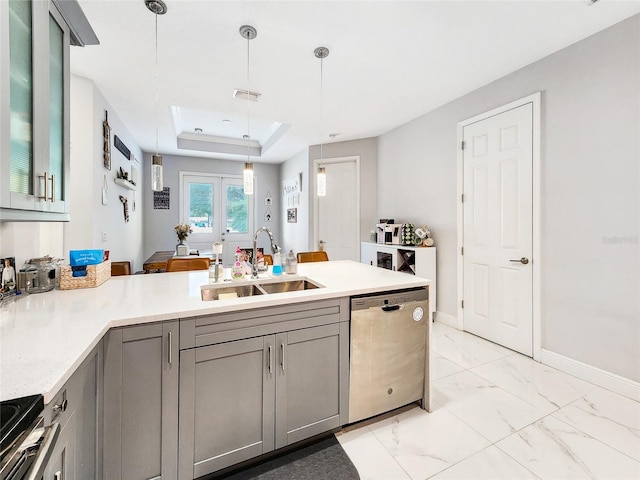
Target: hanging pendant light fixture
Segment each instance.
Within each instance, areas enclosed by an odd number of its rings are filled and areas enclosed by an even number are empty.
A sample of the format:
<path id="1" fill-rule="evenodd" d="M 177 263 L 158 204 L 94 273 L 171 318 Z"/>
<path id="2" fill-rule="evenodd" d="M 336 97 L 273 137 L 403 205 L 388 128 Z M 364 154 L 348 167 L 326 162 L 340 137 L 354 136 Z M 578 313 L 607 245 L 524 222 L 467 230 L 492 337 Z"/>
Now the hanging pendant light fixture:
<path id="1" fill-rule="evenodd" d="M 319 47 L 314 50 L 315 57 L 320 59 L 320 95 L 321 99 L 320 106 L 320 165 L 317 174 L 317 181 L 316 192 L 318 196 L 326 196 L 326 173 L 325 168 L 322 164 L 323 160 L 323 89 L 323 61 L 329 54 L 329 50 L 325 47 Z"/>
<path id="2" fill-rule="evenodd" d="M 252 195 L 254 192 L 254 179 L 253 164 L 250 160 L 250 95 L 247 94 L 247 134 L 242 138 L 246 139 L 247 149 L 247 160 L 245 163 L 243 174 L 243 183 L 245 195 Z M 250 87 L 250 40 L 254 39 L 257 35 L 257 31 L 254 27 L 247 25 L 240 26 L 240 35 L 247 40 L 247 92 L 251 92 Z"/>
<path id="3" fill-rule="evenodd" d="M 155 16 L 155 87 L 156 141 L 156 146 L 155 153 L 152 157 L 151 174 L 152 191 L 163 191 L 163 173 L 162 156 L 158 154 L 158 123 L 159 85 L 158 62 L 158 15 L 164 15 L 167 11 L 167 5 L 161 0 L 145 0 L 145 5 Z"/>

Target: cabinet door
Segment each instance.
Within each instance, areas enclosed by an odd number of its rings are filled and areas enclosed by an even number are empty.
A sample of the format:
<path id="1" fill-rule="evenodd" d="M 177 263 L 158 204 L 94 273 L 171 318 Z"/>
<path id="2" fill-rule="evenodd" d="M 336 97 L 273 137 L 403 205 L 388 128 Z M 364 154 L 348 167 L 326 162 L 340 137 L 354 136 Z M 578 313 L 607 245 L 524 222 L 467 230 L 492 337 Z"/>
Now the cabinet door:
<path id="1" fill-rule="evenodd" d="M 377 266 L 377 260 L 376 249 L 377 245 L 365 242 L 361 242 L 361 263 L 368 264 L 368 265 Z"/>
<path id="2" fill-rule="evenodd" d="M 178 335 L 178 321 L 173 321 L 111 330 L 105 338 L 104 353 L 105 360 L 104 375 L 104 417 L 103 466 L 105 479 L 177 479 Z"/>
<path id="3" fill-rule="evenodd" d="M 184 479 L 196 478 L 273 450 L 275 380 L 275 363 L 274 336 L 265 336 L 180 351 L 179 478 Z"/>
<path id="4" fill-rule="evenodd" d="M 0 220 L 32 220 L 69 221 L 69 203 L 67 197 L 69 186 L 69 90 L 70 30 L 52 2 L 12 0 L 0 3 L 0 116 L 0 157 L 9 160 L 0 163 Z"/>
<path id="5" fill-rule="evenodd" d="M 43 475 L 42 480 L 81 480 L 88 477 L 81 476 L 75 472 L 76 428 L 78 417 L 74 412 L 60 432 Z"/>
<path id="6" fill-rule="evenodd" d="M 331 324 L 278 334 L 276 342 L 278 357 L 276 387 L 276 449 L 340 426 L 341 385 L 340 378 L 341 362 L 346 361 L 346 355 L 342 354 L 340 332 L 340 324 Z"/>

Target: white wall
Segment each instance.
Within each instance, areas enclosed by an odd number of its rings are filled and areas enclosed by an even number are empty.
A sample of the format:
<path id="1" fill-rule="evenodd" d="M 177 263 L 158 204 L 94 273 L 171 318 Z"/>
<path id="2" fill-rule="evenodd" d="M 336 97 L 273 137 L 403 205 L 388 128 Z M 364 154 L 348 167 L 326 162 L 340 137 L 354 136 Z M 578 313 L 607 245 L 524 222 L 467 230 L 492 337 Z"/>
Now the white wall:
<path id="1" fill-rule="evenodd" d="M 144 255 L 146 259 L 156 251 L 175 249 L 177 238 L 174 231 L 174 226 L 182 221 L 179 217 L 180 207 L 180 194 L 179 175 L 180 171 L 236 175 L 241 175 L 244 167 L 244 162 L 206 158 L 183 156 L 163 155 L 163 175 L 164 187 L 170 187 L 170 210 L 153 209 L 153 191 L 149 188 L 144 189 L 142 196 L 144 207 Z M 254 197 L 255 205 L 255 229 L 265 226 L 277 234 L 280 228 L 279 205 L 279 165 L 263 164 L 254 162 L 254 173 L 256 184 Z M 273 205 L 269 208 L 273 215 L 270 223 L 265 221 L 265 214 L 267 207 L 263 201 L 268 192 L 272 195 Z M 151 154 L 145 153 L 144 158 L 144 178 L 150 178 Z M 266 235 L 261 235 L 258 241 L 258 246 L 269 249 L 269 243 Z"/>
<path id="2" fill-rule="evenodd" d="M 541 259 L 543 348 L 578 361 L 635 381 L 640 381 L 640 254 L 639 233 L 640 211 L 640 16 L 635 16 L 475 91 L 380 137 L 378 172 L 379 214 L 426 224 L 432 229 L 438 247 L 438 310 L 456 316 L 456 123 L 537 91 L 542 91 L 541 200 Z"/>
<path id="3" fill-rule="evenodd" d="M 281 188 L 275 193 L 280 203 L 279 215 L 282 220 L 278 241 L 280 241 L 280 245 L 285 253 L 292 249 L 295 253 L 302 251 L 308 251 L 310 248 L 309 242 L 311 237 L 310 206 L 309 198 L 311 186 L 309 182 L 309 150 L 305 149 L 294 157 L 280 165 L 280 181 L 290 180 L 300 173 L 302 178 L 302 190 L 299 203 L 295 208 L 297 208 L 297 223 L 287 223 L 287 208 L 286 199 L 282 198 Z"/>
<path id="4" fill-rule="evenodd" d="M 145 186 L 142 170 L 142 151 L 108 102 L 91 80 L 71 75 L 71 172 L 72 176 L 71 201 L 71 222 L 65 225 L 64 234 L 65 253 L 72 249 L 96 248 L 109 250 L 111 261 L 132 261 L 132 271 L 141 270 L 143 261 L 141 192 Z M 108 118 L 111 129 L 111 171 L 103 167 L 103 122 L 106 109 L 109 113 Z M 127 190 L 114 182 L 119 167 L 130 173 L 132 166 L 138 170 L 138 183 L 136 191 Z M 113 144 L 116 134 L 133 154 L 136 160 L 128 160 Z M 129 205 L 129 222 L 125 222 L 123 206 L 118 196 L 127 197 Z M 102 205 L 102 188 L 106 177 L 108 191 L 108 205 Z M 103 242 L 102 233 L 106 233 L 107 240 Z"/>

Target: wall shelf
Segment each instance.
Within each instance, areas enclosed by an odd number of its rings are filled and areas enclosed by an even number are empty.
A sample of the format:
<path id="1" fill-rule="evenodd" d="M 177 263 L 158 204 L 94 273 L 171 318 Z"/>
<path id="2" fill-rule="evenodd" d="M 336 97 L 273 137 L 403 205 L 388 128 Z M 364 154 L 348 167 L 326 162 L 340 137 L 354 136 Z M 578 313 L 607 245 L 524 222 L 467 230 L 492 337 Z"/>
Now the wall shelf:
<path id="1" fill-rule="evenodd" d="M 127 189 L 134 191 L 136 190 L 136 185 L 127 180 L 120 178 L 114 178 L 114 182 L 119 185 Z"/>

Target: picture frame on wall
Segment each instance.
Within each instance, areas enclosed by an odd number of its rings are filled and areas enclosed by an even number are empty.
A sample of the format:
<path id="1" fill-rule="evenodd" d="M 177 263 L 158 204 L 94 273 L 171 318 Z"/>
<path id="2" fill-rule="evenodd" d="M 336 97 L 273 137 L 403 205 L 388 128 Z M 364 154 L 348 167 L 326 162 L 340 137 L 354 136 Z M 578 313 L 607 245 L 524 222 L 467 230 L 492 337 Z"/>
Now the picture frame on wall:
<path id="1" fill-rule="evenodd" d="M 288 208 L 287 211 L 287 222 L 290 223 L 297 223 L 297 208 Z"/>

